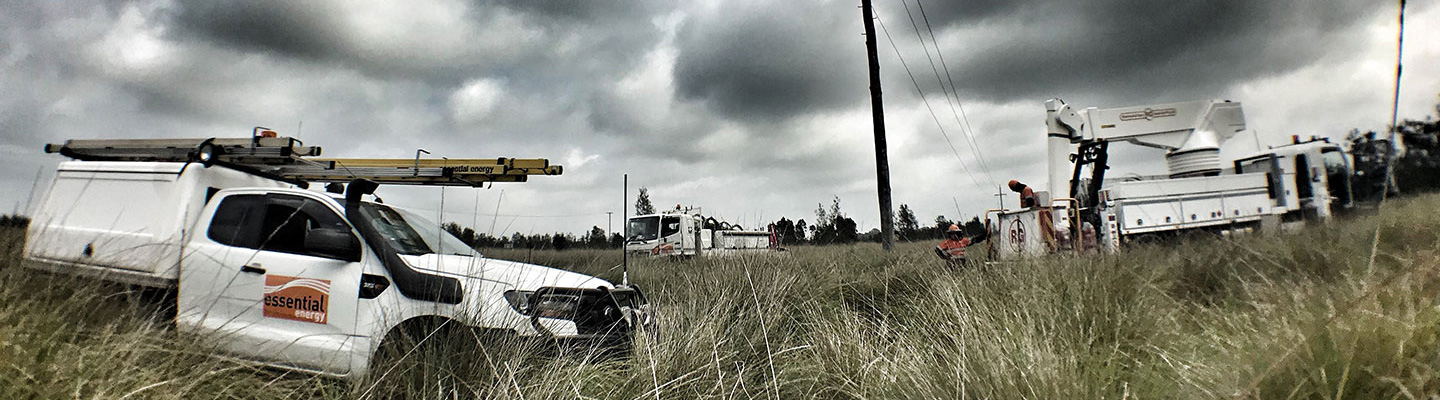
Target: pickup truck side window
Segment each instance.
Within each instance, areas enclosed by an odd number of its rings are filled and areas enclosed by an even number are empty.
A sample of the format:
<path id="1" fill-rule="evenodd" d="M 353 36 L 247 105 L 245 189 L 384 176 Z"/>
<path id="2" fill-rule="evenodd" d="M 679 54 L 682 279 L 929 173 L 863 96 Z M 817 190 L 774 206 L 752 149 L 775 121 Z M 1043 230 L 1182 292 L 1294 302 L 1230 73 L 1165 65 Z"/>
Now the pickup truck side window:
<path id="1" fill-rule="evenodd" d="M 263 217 L 264 196 L 258 195 L 237 195 L 225 198 L 217 209 L 208 230 L 207 235 L 210 239 L 222 244 L 236 247 L 253 248 L 259 248 L 259 223 Z"/>
<path id="2" fill-rule="evenodd" d="M 321 252 L 308 249 L 305 244 L 307 235 L 316 229 L 333 229 L 350 233 L 350 228 L 339 215 L 315 200 L 293 195 L 273 194 L 269 195 L 240 195 L 228 197 L 221 201 L 207 233 L 212 240 L 231 246 L 319 257 L 328 257 Z"/>

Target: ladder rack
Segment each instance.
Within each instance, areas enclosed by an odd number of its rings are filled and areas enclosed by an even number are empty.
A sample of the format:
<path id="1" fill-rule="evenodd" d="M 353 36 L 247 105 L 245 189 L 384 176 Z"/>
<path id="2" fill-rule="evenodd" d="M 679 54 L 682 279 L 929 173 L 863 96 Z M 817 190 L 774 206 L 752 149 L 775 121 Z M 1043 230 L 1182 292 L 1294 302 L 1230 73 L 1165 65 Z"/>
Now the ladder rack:
<path id="1" fill-rule="evenodd" d="M 366 179 L 382 184 L 445 186 L 479 186 L 487 182 L 527 182 L 529 175 L 561 175 L 564 167 L 550 164 L 547 159 L 494 158 L 490 159 L 366 159 L 316 158 L 322 153 L 319 146 L 306 146 L 296 138 L 257 136 L 250 138 L 69 140 L 63 143 L 45 145 L 45 153 L 56 153 L 82 161 L 198 162 L 207 166 L 217 165 L 269 178 L 303 185 L 307 182 L 348 182 L 354 179 Z"/>

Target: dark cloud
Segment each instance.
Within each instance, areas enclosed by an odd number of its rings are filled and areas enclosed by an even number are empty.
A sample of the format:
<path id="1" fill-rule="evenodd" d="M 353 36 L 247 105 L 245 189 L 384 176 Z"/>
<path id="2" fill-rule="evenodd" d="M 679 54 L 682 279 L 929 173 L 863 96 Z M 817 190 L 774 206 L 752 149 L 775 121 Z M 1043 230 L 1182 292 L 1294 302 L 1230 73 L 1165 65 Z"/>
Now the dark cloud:
<path id="1" fill-rule="evenodd" d="M 544 17 L 557 17 L 556 19 L 571 21 L 590 21 L 619 18 L 628 20 L 632 17 L 649 13 L 654 5 L 652 1 L 631 1 L 609 2 L 585 0 L 496 0 L 492 3 L 509 8 Z M 477 2 L 482 5 L 489 2 Z"/>
<path id="2" fill-rule="evenodd" d="M 674 69 L 676 95 L 685 99 L 706 101 L 713 110 L 732 118 L 785 118 L 820 111 L 848 108 L 864 101 L 867 87 L 863 41 L 861 34 L 859 11 L 849 4 L 797 2 L 773 2 L 760 7 L 722 7 L 718 13 L 693 16 L 682 27 L 676 42 L 679 52 Z"/>
<path id="3" fill-rule="evenodd" d="M 251 51 L 274 52 L 288 56 L 317 60 L 332 58 L 347 53 L 349 45 L 344 30 L 333 17 L 338 11 L 323 2 L 299 2 L 280 0 L 265 0 L 238 2 L 191 1 L 183 0 L 178 3 L 173 19 L 178 34 L 194 34 L 209 40 Z"/>
<path id="4" fill-rule="evenodd" d="M 922 23 L 928 19 L 935 28 L 942 28 L 950 24 L 973 23 L 990 19 L 1004 17 L 1018 9 L 1034 2 L 1007 0 L 971 0 L 967 1 L 934 1 L 926 3 L 904 4 L 896 12 L 901 12 L 904 6 L 911 6 L 916 19 Z M 1075 2 L 1076 6 L 1084 6 Z M 885 3 L 881 6 L 890 6 Z"/>
<path id="5" fill-rule="evenodd" d="M 344 2 L 263 0 L 252 2 L 222 2 L 180 0 L 168 15 L 169 37 L 177 41 L 200 41 L 222 48 L 318 63 L 334 68 L 354 70 L 376 78 L 419 80 L 441 87 L 457 85 L 477 75 L 519 75 L 511 82 L 531 91 L 557 89 L 555 81 L 579 75 L 603 77 L 623 73 L 661 37 L 651 19 L 663 10 L 650 1 L 633 1 L 615 5 L 577 1 L 480 1 L 457 7 L 444 29 L 437 29 L 432 20 L 353 18 L 356 13 L 372 12 Z M 393 35 L 375 34 L 390 31 Z"/>
<path id="6" fill-rule="evenodd" d="M 941 42 L 961 94 L 991 101 L 1027 100 L 1085 92 L 1100 100 L 1119 98 L 1184 99 L 1197 96 L 1212 97 L 1222 94 L 1235 82 L 1283 73 L 1307 65 L 1336 50 L 1355 46 L 1358 39 L 1350 28 L 1357 23 L 1372 21 L 1372 14 L 1384 9 L 1362 1 L 1169 1 L 1115 0 L 1078 3 L 1056 0 L 1035 0 L 1023 2 L 935 3 L 925 10 Z M 904 9 L 891 4 L 886 11 L 892 34 L 901 35 L 897 26 L 910 27 Z M 912 3 L 912 13 L 920 13 Z"/>

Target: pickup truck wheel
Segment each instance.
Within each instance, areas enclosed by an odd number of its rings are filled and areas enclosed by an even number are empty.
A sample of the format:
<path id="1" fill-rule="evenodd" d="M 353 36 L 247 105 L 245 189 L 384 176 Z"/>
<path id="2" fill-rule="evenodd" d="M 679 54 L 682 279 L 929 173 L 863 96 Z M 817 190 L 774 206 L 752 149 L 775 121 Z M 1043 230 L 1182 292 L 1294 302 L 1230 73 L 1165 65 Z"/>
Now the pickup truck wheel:
<path id="1" fill-rule="evenodd" d="M 456 321 L 440 318 L 422 318 L 407 321 L 393 329 L 382 341 L 371 365 L 371 372 L 374 398 L 411 398 L 423 393 L 447 392 L 453 390 L 463 390 L 465 382 L 481 378 L 479 366 L 484 365 L 483 361 L 475 359 L 480 356 L 479 336 L 475 335 L 472 329 Z"/>
<path id="2" fill-rule="evenodd" d="M 126 301 L 136 306 L 138 311 L 153 322 L 168 327 L 174 327 L 177 311 L 177 290 L 169 288 L 157 288 L 135 285 L 131 285 L 126 293 Z"/>

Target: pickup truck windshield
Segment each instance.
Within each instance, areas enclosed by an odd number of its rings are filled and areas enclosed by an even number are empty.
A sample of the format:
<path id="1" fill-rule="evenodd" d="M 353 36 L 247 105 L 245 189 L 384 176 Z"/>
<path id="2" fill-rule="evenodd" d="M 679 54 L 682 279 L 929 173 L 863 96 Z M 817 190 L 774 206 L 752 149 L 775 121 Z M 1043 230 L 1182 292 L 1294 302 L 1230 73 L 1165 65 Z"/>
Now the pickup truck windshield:
<path id="1" fill-rule="evenodd" d="M 660 222 L 660 216 L 649 216 L 647 217 L 638 217 L 630 219 L 629 224 L 629 237 L 626 241 L 647 240 L 657 240 Z"/>
<path id="2" fill-rule="evenodd" d="M 476 253 L 462 242 L 439 228 L 438 225 L 410 211 L 393 209 L 387 206 L 370 203 L 363 203 L 360 209 L 368 218 L 373 226 L 398 253 L 406 255 L 421 255 L 434 253 L 438 250 L 443 250 L 447 254 L 472 256 Z"/>
<path id="3" fill-rule="evenodd" d="M 475 256 L 479 254 L 448 231 L 442 229 L 440 225 L 412 211 L 403 209 L 396 209 L 410 224 L 410 225 L 420 236 L 433 251 L 451 255 Z"/>

